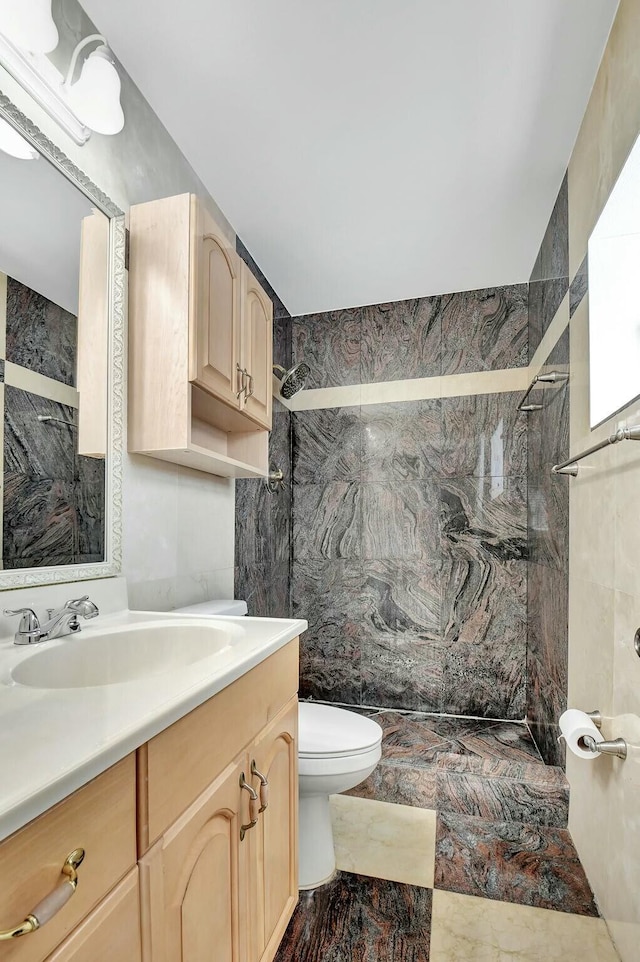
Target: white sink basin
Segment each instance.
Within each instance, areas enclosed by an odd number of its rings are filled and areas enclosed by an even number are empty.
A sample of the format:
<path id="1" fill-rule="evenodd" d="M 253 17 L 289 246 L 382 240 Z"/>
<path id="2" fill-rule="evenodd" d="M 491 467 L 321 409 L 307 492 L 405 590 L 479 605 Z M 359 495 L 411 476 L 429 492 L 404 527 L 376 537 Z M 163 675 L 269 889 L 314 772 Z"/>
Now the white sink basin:
<path id="1" fill-rule="evenodd" d="M 186 619 L 116 627 L 104 632 L 83 631 L 76 636 L 68 636 L 49 649 L 43 642 L 43 648 L 11 669 L 11 677 L 16 684 L 43 689 L 82 688 L 120 684 L 166 673 L 177 672 L 214 655 L 219 655 L 233 647 L 242 636 L 242 631 L 235 625 L 214 625 L 210 621 Z"/>

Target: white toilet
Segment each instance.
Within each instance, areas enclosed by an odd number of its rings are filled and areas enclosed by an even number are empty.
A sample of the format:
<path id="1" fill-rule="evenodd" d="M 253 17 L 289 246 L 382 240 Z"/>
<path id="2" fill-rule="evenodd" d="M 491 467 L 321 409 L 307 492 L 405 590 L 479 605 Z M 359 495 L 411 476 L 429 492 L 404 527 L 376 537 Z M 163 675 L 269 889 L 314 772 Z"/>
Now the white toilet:
<path id="1" fill-rule="evenodd" d="M 299 888 L 313 889 L 331 880 L 335 872 L 335 857 L 329 803 L 329 796 L 347 791 L 366 779 L 374 770 L 381 757 L 382 727 L 376 722 L 354 712 L 327 705 L 302 702 L 299 707 L 299 736 L 298 749 L 299 771 Z M 243 616 L 247 614 L 246 602 L 239 600 L 213 600 L 177 609 L 176 612 L 210 616 Z"/>
<path id="2" fill-rule="evenodd" d="M 299 888 L 312 889 L 329 881 L 333 876 L 336 868 L 329 803 L 329 796 L 347 791 L 366 779 L 374 770 L 381 757 L 382 728 L 378 723 L 354 712 L 322 704 L 301 703 L 299 707 Z"/>

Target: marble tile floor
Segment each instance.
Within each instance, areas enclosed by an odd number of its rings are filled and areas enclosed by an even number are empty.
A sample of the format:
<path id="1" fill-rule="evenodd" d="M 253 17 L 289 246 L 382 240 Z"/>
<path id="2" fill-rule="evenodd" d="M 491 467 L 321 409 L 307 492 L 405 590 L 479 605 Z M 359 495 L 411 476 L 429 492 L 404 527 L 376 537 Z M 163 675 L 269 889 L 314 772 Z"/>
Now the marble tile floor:
<path id="1" fill-rule="evenodd" d="M 384 731 L 382 760 L 370 778 L 352 790 L 351 794 L 375 800 L 495 820 L 566 828 L 568 815 L 568 784 L 562 769 L 544 764 L 525 723 L 372 709 L 355 709 L 362 711 L 380 723 Z"/>
<path id="2" fill-rule="evenodd" d="M 522 890 L 516 876 L 509 877 L 508 858 L 495 861 L 486 824 L 477 830 L 485 833 L 479 857 L 505 878 L 503 888 L 489 897 L 476 887 L 472 895 L 449 884 L 466 873 L 460 870 L 460 858 L 451 859 L 442 842 L 453 823 L 435 812 L 348 796 L 336 796 L 331 800 L 338 873 L 330 884 L 302 894 L 275 962 L 617 962 L 618 957 L 603 920 L 595 916 L 594 908 L 578 901 L 551 909 L 534 904 L 521 904 Z M 526 875 L 530 882 L 538 874 L 542 890 L 549 879 L 544 869 L 548 862 L 563 863 L 567 880 L 574 871 L 579 891 L 584 881 L 573 864 L 569 835 L 564 832 L 562 842 L 556 837 L 546 853 L 526 835 L 520 847 L 528 860 Z M 511 859 L 517 861 L 517 836 L 512 827 Z M 443 861 L 452 864 L 449 878 L 443 870 Z M 505 843 L 497 828 L 497 845 Z M 467 816 L 467 822 L 483 822 Z"/>

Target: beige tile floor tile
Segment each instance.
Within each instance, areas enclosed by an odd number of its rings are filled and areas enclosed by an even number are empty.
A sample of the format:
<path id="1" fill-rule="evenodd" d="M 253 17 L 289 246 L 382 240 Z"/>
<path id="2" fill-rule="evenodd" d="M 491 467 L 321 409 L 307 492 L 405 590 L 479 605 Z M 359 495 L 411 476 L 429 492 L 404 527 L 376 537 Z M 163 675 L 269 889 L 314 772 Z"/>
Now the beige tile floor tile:
<path id="1" fill-rule="evenodd" d="M 433 903 L 430 962 L 619 962 L 619 957 L 612 943 L 603 920 L 435 890 Z"/>
<path id="2" fill-rule="evenodd" d="M 434 885 L 436 813 L 432 811 L 378 801 L 342 795 L 331 797 L 331 809 L 337 865 L 338 869 L 388 880 L 429 887 Z"/>

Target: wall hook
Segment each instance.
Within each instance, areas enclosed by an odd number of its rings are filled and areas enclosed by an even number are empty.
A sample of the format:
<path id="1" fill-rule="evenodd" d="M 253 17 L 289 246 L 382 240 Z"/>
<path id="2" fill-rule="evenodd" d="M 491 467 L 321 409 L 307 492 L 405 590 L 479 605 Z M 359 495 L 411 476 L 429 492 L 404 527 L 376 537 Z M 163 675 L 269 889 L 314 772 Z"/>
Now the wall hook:
<path id="1" fill-rule="evenodd" d="M 265 482 L 268 489 L 271 493 L 277 493 L 284 488 L 284 474 L 282 470 L 276 467 L 272 467 L 268 476 Z"/>

